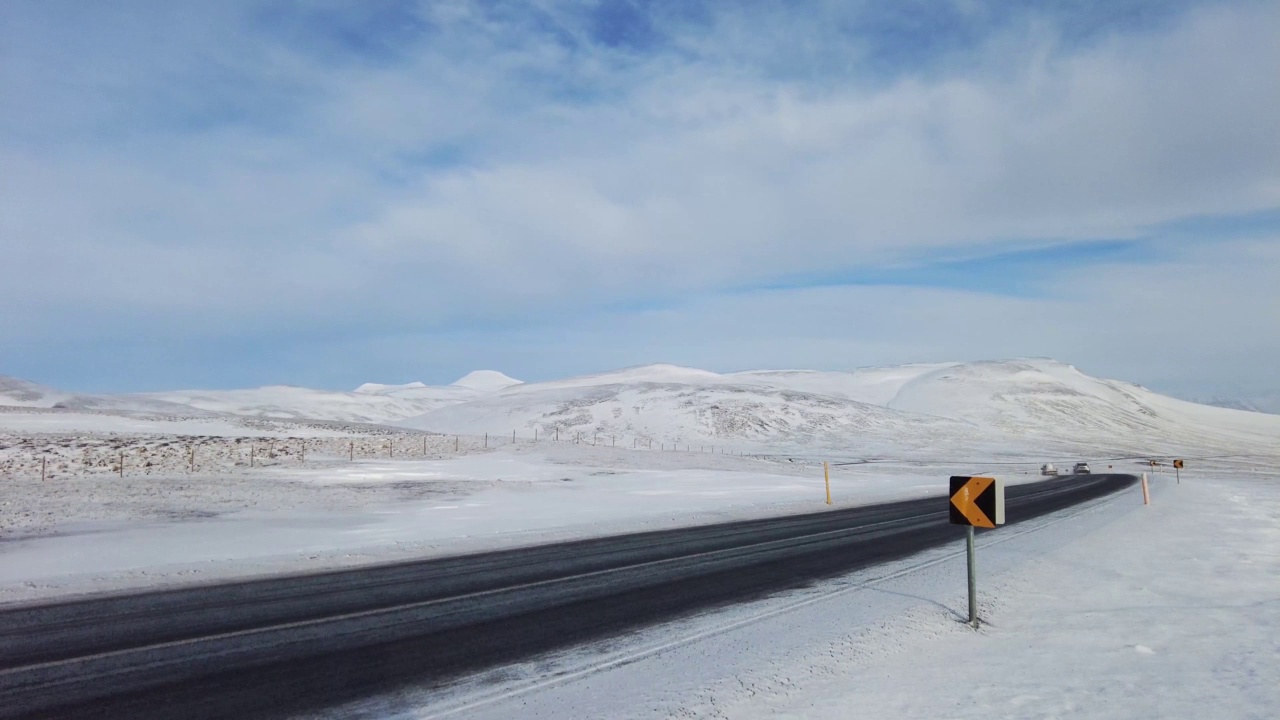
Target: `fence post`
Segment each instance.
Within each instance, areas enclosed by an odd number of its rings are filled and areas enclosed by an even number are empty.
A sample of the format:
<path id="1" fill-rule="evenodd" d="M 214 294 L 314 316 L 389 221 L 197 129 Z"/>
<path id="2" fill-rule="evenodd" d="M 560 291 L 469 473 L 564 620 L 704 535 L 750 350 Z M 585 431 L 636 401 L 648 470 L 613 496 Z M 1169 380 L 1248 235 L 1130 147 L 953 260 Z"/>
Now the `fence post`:
<path id="1" fill-rule="evenodd" d="M 124 470 L 124 455 L 123 451 L 120 451 L 119 456 L 119 465 L 118 467 L 119 475 L 122 479 Z"/>
<path id="2" fill-rule="evenodd" d="M 486 432 L 484 436 L 484 448 L 487 449 L 488 445 L 488 433 Z"/>
<path id="3" fill-rule="evenodd" d="M 349 461 L 354 461 L 354 440 L 351 440 L 349 446 Z"/>
<path id="4" fill-rule="evenodd" d="M 517 430 L 513 429 L 512 436 L 512 444 L 515 444 L 516 440 L 516 431 Z"/>
<path id="5" fill-rule="evenodd" d="M 250 464 L 251 468 L 255 466 L 255 461 L 256 445 L 251 443 Z"/>
<path id="6" fill-rule="evenodd" d="M 46 481 L 47 473 L 46 475 L 47 463 L 47 458 L 42 455 L 41 461 L 42 459 L 42 467 L 41 476 L 42 482 Z"/>
<path id="7" fill-rule="evenodd" d="M 456 454 L 459 450 L 459 438 L 456 434 L 455 437 L 455 452 Z"/>

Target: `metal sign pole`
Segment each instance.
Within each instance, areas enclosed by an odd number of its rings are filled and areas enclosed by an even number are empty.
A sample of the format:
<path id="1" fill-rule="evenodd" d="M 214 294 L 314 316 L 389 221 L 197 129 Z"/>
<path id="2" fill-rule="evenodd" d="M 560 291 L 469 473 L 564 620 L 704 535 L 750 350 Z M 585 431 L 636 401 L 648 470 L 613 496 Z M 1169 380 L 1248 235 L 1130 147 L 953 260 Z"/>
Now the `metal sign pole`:
<path id="1" fill-rule="evenodd" d="M 978 626 L 976 594 L 975 534 L 974 527 L 970 524 L 967 528 L 967 548 L 968 582 L 969 623 L 975 630 Z"/>

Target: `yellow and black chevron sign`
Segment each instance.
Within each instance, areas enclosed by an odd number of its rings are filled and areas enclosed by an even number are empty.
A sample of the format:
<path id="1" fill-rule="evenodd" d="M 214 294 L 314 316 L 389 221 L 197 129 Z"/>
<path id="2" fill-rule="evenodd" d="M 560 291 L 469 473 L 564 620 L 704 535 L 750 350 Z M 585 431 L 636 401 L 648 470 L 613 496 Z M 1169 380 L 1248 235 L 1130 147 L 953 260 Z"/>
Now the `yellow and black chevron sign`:
<path id="1" fill-rule="evenodd" d="M 1002 481 L 991 477 L 954 476 L 950 477 L 950 523 L 955 524 L 991 528 L 1004 523 L 1004 486 Z"/>

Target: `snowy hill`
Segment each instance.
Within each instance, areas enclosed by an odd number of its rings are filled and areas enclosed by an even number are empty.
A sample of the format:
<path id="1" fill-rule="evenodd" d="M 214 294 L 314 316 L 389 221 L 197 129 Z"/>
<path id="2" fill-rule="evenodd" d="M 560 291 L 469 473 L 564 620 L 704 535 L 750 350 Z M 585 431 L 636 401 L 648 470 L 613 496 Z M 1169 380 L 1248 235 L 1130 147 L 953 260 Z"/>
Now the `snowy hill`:
<path id="1" fill-rule="evenodd" d="M 850 372 L 831 372 L 804 370 L 770 371 L 747 371 L 724 376 L 739 382 L 786 388 L 800 391 L 845 398 L 878 405 L 888 406 L 905 384 L 928 373 L 958 365 L 958 363 L 941 363 L 937 364 L 918 364 L 889 367 L 865 368 Z"/>
<path id="2" fill-rule="evenodd" d="M 487 370 L 480 370 L 471 372 L 453 383 L 453 386 L 484 392 L 493 392 L 513 386 L 522 384 L 522 382 L 497 371 Z"/>
<path id="3" fill-rule="evenodd" d="M 365 383 L 356 388 L 353 392 L 365 394 L 393 395 L 402 392 L 416 390 L 429 387 L 421 382 L 412 382 L 407 384 L 397 385 L 390 385 L 375 383 Z"/>
<path id="4" fill-rule="evenodd" d="M 84 415 L 163 419 L 228 416 L 284 420 L 368 424 L 385 424 L 421 415 L 443 406 L 474 400 L 501 389 L 519 385 L 520 381 L 494 371 L 476 371 L 447 386 L 431 386 L 418 382 L 400 385 L 364 384 L 352 392 L 322 390 L 283 385 L 231 390 L 195 390 L 124 394 L 75 394 L 0 375 L 0 407 L 9 408 L 5 418 L 10 425 L 28 427 L 32 421 L 15 418 L 13 413 L 19 408 L 44 411 L 38 419 L 39 426 L 55 430 L 60 427 L 58 417 L 64 418 L 67 431 L 89 426 L 99 428 L 110 427 L 110 422 L 102 417 L 87 419 Z M 125 422 L 120 427 L 133 427 L 137 425 Z"/>
<path id="5" fill-rule="evenodd" d="M 838 372 L 801 371 L 752 371 L 722 374 L 668 365 L 656 365 L 507 388 L 501 392 L 446 406 L 401 423 L 409 427 L 454 433 L 551 433 L 614 436 L 690 444 L 745 443 L 754 445 L 856 447 L 866 452 L 892 452 L 923 446 L 977 447 L 1010 444 L 1068 451 L 1086 444 L 1109 452 L 1185 452 L 1195 449 L 1257 448 L 1272 445 L 1280 435 L 1280 418 L 1208 407 L 1169 398 L 1129 383 L 1091 378 L 1068 365 L 1044 358 L 988 362 L 928 364 Z"/>
<path id="6" fill-rule="evenodd" d="M 528 385 L 495 371 L 476 371 L 447 386 L 365 384 L 352 393 L 276 385 L 246 390 L 185 391 L 124 395 L 75 395 L 11 378 L 0 378 L 0 402 L 11 414 L 23 408 L 173 417 L 222 416 L 401 425 L 408 428 L 456 434 L 538 436 L 621 438 L 621 445 L 640 443 L 753 447 L 758 449 L 827 448 L 865 457 L 924 448 L 991 455 L 1012 448 L 1071 454 L 1082 447 L 1113 454 L 1271 451 L 1280 439 L 1280 416 L 1206 406 L 1170 398 L 1129 383 L 1090 377 L 1067 365 L 1044 358 L 985 362 L 921 364 L 837 372 L 790 370 L 719 373 L 670 365 L 651 365 Z"/>
<path id="7" fill-rule="evenodd" d="M 1247 398 L 1215 398 L 1203 403 L 1211 406 L 1261 413 L 1280 414 L 1280 393 L 1262 394 Z"/>
<path id="8" fill-rule="evenodd" d="M 666 382 L 612 383 L 617 378 L 600 378 L 605 384 L 577 384 L 551 383 L 525 386 L 519 389 L 446 407 L 400 424 L 418 429 L 474 434 L 512 428 L 520 435 L 551 437 L 558 431 L 565 439 L 581 432 L 585 436 L 622 437 L 626 443 L 636 439 L 661 443 L 708 444 L 768 443 L 780 440 L 803 445 L 876 440 L 882 443 L 894 438 L 906 446 L 927 443 L 942 435 L 954 437 L 972 434 L 969 427 L 953 420 L 915 415 L 852 400 L 778 388 L 734 384 L 717 380 L 702 384 Z"/>
<path id="9" fill-rule="evenodd" d="M 58 402 L 70 398 L 69 394 L 31 382 L 8 376 L 0 375 L 0 405 L 16 407 L 49 408 Z"/>
<path id="10" fill-rule="evenodd" d="M 0 376 L 0 406 L 62 410 L 99 411 L 130 414 L 145 414 L 196 417 L 209 416 L 210 412 L 184 405 L 142 395 L 80 394 L 66 392 L 7 376 Z"/>
<path id="11" fill-rule="evenodd" d="M 437 407 L 438 403 L 390 395 L 319 390 L 290 386 L 269 386 L 253 389 L 206 391 L 180 391 L 143 394 L 135 397 L 157 400 L 206 411 L 244 416 L 292 419 L 322 420 L 353 423 L 385 423 L 419 415 Z"/>

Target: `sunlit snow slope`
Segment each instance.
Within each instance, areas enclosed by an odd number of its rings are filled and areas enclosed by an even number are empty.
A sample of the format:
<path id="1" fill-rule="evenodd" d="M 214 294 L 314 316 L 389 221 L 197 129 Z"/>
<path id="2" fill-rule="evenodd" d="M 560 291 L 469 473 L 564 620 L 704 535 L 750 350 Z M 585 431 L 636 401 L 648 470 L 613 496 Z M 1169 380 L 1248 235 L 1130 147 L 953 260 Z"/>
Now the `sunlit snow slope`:
<path id="1" fill-rule="evenodd" d="M 1006 447 L 1072 453 L 1083 447 L 1102 453 L 1274 452 L 1280 445 L 1280 416 L 1213 407 L 1177 400 L 1129 383 L 1090 377 L 1068 365 L 1044 358 L 984 362 L 921 364 L 838 372 L 797 370 L 753 371 L 724 374 L 670 365 L 651 365 L 527 385 L 495 371 L 476 371 L 447 386 L 365 384 L 351 393 L 279 386 L 243 390 L 170 392 L 126 395 L 76 395 L 9 378 L 0 378 L 0 408 L 13 419 L 18 412 L 89 412 L 176 417 L 216 415 L 387 424 L 446 433 L 549 438 L 604 437 L 623 446 L 647 443 L 770 449 L 830 448 L 865 457 L 926 449 L 991 457 Z M 40 426 L 56 427 L 56 417 L 41 417 Z"/>
<path id="2" fill-rule="evenodd" d="M 863 448 L 870 454 L 931 445 L 978 448 L 1015 440 L 1041 448 L 1069 450 L 1084 444 L 1119 453 L 1140 449 L 1154 453 L 1220 449 L 1270 449 L 1280 438 L 1280 417 L 1209 407 L 1172 399 L 1128 383 L 1094 378 L 1053 360 L 1032 359 L 872 368 L 848 372 L 758 371 L 724 374 L 665 365 L 648 366 L 556 381 L 515 386 L 402 421 L 407 426 L 435 431 L 465 433 L 573 434 L 652 438 L 655 442 L 707 444 L 744 443 Z"/>

